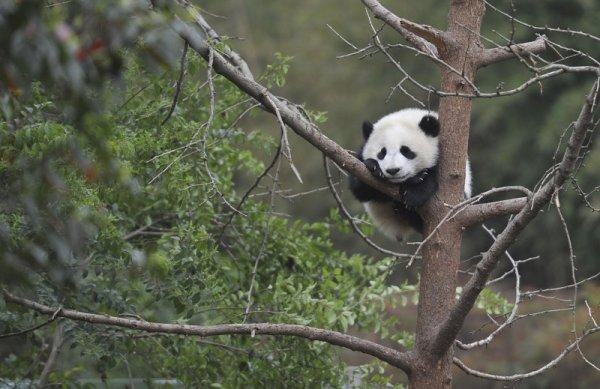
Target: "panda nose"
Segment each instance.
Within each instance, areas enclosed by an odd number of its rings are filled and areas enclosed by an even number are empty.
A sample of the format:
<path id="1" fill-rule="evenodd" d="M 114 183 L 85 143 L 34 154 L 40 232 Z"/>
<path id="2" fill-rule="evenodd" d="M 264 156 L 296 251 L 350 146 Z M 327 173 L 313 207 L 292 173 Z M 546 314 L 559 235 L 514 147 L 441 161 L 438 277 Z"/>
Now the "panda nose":
<path id="1" fill-rule="evenodd" d="M 391 175 L 394 175 L 400 171 L 400 169 L 398 168 L 389 168 L 391 169 L 386 169 L 386 172 Z"/>

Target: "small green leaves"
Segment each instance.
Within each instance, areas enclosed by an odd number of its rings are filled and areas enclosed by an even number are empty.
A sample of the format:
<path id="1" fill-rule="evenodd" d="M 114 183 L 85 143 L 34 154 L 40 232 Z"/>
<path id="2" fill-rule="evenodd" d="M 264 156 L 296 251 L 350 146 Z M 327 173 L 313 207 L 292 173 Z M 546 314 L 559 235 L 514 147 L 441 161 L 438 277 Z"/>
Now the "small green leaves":
<path id="1" fill-rule="evenodd" d="M 261 80 L 265 82 L 268 88 L 272 88 L 273 86 L 282 87 L 285 85 L 285 76 L 289 69 L 293 57 L 284 55 L 280 53 L 275 53 L 275 62 L 271 64 L 267 65 L 266 69 L 264 73 L 261 77 Z"/>

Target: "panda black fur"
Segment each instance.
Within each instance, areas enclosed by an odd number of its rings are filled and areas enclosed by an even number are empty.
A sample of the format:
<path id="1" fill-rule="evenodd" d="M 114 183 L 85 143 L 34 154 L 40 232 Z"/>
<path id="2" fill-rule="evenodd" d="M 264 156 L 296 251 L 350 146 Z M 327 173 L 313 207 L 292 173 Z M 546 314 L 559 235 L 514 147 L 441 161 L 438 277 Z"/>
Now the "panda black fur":
<path id="1" fill-rule="evenodd" d="M 378 229 L 389 238 L 400 240 L 411 230 L 423 232 L 423 222 L 416 210 L 422 206 L 434 195 L 438 188 L 438 136 L 440 129 L 437 113 L 431 111 L 413 108 L 408 108 L 386 115 L 374 124 L 367 121 L 363 123 L 363 134 L 364 142 L 358 153 L 358 157 L 376 177 L 399 185 L 402 196 L 402 202 L 393 200 L 388 196 L 374 189 L 351 175 L 350 188 L 354 196 L 364 204 L 365 209 Z M 467 160 L 464 191 L 466 199 L 471 196 L 471 174 L 469 162 Z"/>

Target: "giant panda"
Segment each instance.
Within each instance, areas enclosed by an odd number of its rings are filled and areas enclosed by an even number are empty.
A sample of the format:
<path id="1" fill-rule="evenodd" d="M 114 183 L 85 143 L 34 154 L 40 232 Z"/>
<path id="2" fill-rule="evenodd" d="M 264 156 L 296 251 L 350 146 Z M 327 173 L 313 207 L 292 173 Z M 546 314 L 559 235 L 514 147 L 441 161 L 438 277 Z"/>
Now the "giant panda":
<path id="1" fill-rule="evenodd" d="M 354 176 L 350 176 L 350 189 L 355 198 L 364 204 L 365 209 L 376 227 L 387 237 L 400 241 L 411 231 L 423 232 L 423 222 L 416 210 L 422 206 L 434 195 L 438 188 L 438 156 L 439 152 L 438 137 L 440 126 L 437 113 L 428 110 L 413 108 L 406 108 L 385 116 L 373 124 L 365 120 L 362 130 L 364 141 L 356 156 L 362 161 L 375 177 L 399 185 L 402 201 L 397 201 L 365 184 Z M 466 198 L 471 197 L 471 173 L 469 161 L 467 159 L 464 192 Z"/>

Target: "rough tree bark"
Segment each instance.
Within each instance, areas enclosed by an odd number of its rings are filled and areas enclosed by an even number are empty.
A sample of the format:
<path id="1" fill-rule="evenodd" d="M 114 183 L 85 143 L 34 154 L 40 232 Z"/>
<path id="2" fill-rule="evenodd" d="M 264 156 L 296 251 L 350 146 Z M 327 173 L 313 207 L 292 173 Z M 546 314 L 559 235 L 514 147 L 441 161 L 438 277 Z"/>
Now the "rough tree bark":
<path id="1" fill-rule="evenodd" d="M 416 388 L 450 388 L 452 380 L 452 348 L 442 351 L 432 349 L 431 343 L 435 336 L 439 324 L 447 317 L 455 299 L 463 229 L 457 222 L 451 221 L 443 224 L 431 239 L 424 244 L 421 272 L 420 295 L 418 307 L 416 336 L 417 366 L 409 376 L 410 386 Z M 425 235 L 430 234 L 447 212 L 446 204 L 457 204 L 463 199 L 465 169 L 471 112 L 471 99 L 462 97 L 445 97 L 440 100 L 439 112 L 441 125 L 440 142 L 440 174 L 438 195 L 424 211 Z M 440 58 L 447 66 L 441 66 L 441 91 L 448 93 L 463 93 L 472 94 L 475 90 L 470 86 L 474 80 L 478 55 L 481 49 L 479 33 L 485 9 L 483 1 L 475 0 L 456 0 L 451 2 L 447 31 L 438 35 L 444 38 L 437 44 Z M 459 72 L 452 71 L 449 67 Z"/>

